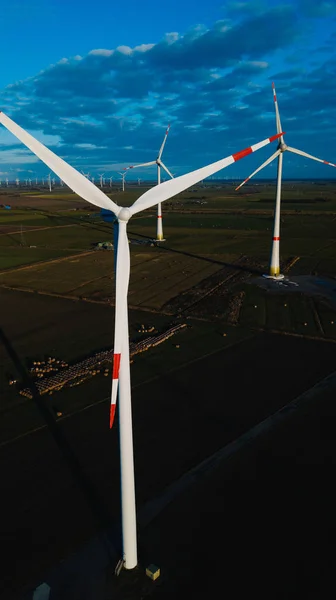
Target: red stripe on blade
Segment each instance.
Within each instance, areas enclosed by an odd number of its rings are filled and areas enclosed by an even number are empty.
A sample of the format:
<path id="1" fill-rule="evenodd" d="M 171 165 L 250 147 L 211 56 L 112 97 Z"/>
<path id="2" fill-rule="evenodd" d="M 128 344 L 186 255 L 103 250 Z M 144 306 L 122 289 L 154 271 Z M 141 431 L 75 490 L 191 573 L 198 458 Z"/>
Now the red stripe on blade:
<path id="1" fill-rule="evenodd" d="M 276 134 L 274 135 L 269 138 L 269 141 L 272 142 L 276 139 L 277 139 L 283 135 L 284 135 L 285 132 L 280 132 L 282 133 Z"/>
<path id="2" fill-rule="evenodd" d="M 280 237 L 273 237 L 273 241 L 279 241 L 280 239 Z"/>
<path id="3" fill-rule="evenodd" d="M 159 214 L 157 218 L 159 219 L 160 217 L 162 220 L 162 216 L 160 215 Z"/>
<path id="4" fill-rule="evenodd" d="M 235 162 L 248 155 L 252 153 L 253 152 L 251 147 L 250 147 L 243 150 L 232 155 L 233 158 Z"/>
<path id="5" fill-rule="evenodd" d="M 110 407 L 110 429 L 112 428 L 114 420 L 115 414 L 116 406 L 117 405 L 113 404 Z"/>
<path id="6" fill-rule="evenodd" d="M 119 371 L 120 366 L 121 354 L 114 354 L 113 366 L 113 370 L 112 379 L 118 379 Z"/>

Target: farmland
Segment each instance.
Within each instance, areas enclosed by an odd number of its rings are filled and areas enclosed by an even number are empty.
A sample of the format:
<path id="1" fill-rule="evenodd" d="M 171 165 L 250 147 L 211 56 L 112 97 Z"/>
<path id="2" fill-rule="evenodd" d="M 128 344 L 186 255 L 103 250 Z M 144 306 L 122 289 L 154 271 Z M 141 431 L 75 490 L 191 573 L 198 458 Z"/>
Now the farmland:
<path id="1" fill-rule="evenodd" d="M 152 323 L 158 331 L 175 319 L 191 319 L 193 323 L 193 348 L 197 348 L 198 334 L 207 352 L 228 325 L 232 331 L 220 339 L 223 347 L 257 331 L 270 331 L 336 341 L 333 294 L 326 295 L 321 285 L 316 295 L 282 288 L 278 294 L 258 282 L 262 273 L 267 272 L 273 216 L 271 184 L 257 185 L 235 195 L 228 184 L 219 186 L 209 184 L 187 192 L 164 204 L 164 233 L 166 241 L 160 244 L 152 244 L 156 228 L 156 214 L 152 209 L 129 223 L 131 266 L 129 294 L 131 340 L 139 339 L 138 324 L 144 321 Z M 93 352 L 110 347 L 113 336 L 114 276 L 114 251 L 93 249 L 99 241 L 113 240 L 113 226 L 101 220 L 99 211 L 90 209 L 74 194 L 60 190 L 51 194 L 35 191 L 32 195 L 0 193 L 12 210 L 0 210 L 0 297 L 2 313 L 7 315 L 4 328 L 26 369 L 35 358 L 50 355 L 73 363 Z M 336 216 L 336 189 L 330 182 L 284 184 L 283 196 L 281 258 L 283 270 L 293 277 L 320 276 L 332 281 L 336 263 L 334 255 L 334 220 Z M 23 404 L 16 387 L 8 385 L 9 378 L 20 379 L 6 352 L 1 368 L 2 408 Z M 117 189 L 110 195 L 119 204 L 128 205 L 140 194 L 136 185 L 124 193 Z M 56 401 L 64 406 L 78 406 L 80 390 L 63 390 Z M 108 380 L 96 380 L 84 384 L 90 398 L 93 385 L 99 395 L 108 396 Z M 188 344 L 184 344 L 184 350 L 178 359 L 189 363 Z M 208 338 L 201 333 L 201 321 L 208 330 Z M 163 347 L 157 354 L 164 356 Z"/>
<path id="2" fill-rule="evenodd" d="M 131 368 L 135 442 L 139 450 L 137 461 L 139 502 L 145 502 L 194 465 L 334 370 L 336 352 L 335 251 L 336 185 L 329 182 L 284 182 L 280 253 L 281 269 L 294 284 L 275 287 L 261 276 L 267 272 L 272 234 L 274 186 L 264 183 L 233 193 L 233 185 L 208 183 L 163 204 L 164 243 L 152 243 L 156 230 L 156 211 L 149 210 L 131 220 L 128 227 L 131 261 L 129 296 L 130 339 L 134 342 L 144 339 L 141 323 L 164 332 L 173 322 L 189 325 L 169 340 L 134 357 Z M 48 473 L 48 451 L 56 467 L 55 482 L 48 481 L 68 494 L 71 486 L 64 476 L 53 448 L 47 451 L 38 470 L 33 459 L 41 443 L 49 449 L 48 434 L 41 406 L 19 395 L 23 370 L 28 375 L 33 361 L 54 357 L 72 365 L 100 351 L 112 349 L 114 309 L 114 250 L 94 250 L 96 243 L 113 239 L 112 225 L 101 220 L 99 213 L 70 192 L 12 194 L 1 190 L 0 203 L 11 205 L 11 210 L 0 209 L 0 307 L 2 313 L 0 363 L 2 460 L 9 478 L 11 459 L 16 465 L 15 444 L 25 453 L 26 473 L 31 473 L 32 486 L 39 470 Z M 43 397 L 43 402 L 62 432 L 69 435 L 100 495 L 113 499 L 110 516 L 117 514 L 117 432 L 109 438 L 106 430 L 111 379 L 99 374 L 78 385 Z M 74 519 L 73 537 L 68 544 L 60 541 L 47 556 L 31 569 L 24 567 L 23 556 L 30 548 L 28 540 L 20 560 L 23 584 L 28 582 L 59 558 L 75 548 L 97 530 L 88 517 L 88 528 L 80 533 L 81 524 Z M 140 194 L 136 185 L 123 192 L 115 188 L 111 195 L 116 203 L 129 206 Z M 21 474 L 10 483 L 9 499 L 17 495 Z M 66 510 L 61 502 L 60 513 L 51 528 L 56 531 Z M 283 377 L 270 397 L 268 392 L 279 371 Z M 43 547 L 43 532 L 37 526 L 36 539 Z M 38 504 L 27 508 L 37 520 Z M 257 389 L 262 379 L 265 387 L 256 395 L 249 392 Z M 157 474 L 154 480 L 147 468 L 149 461 Z M 106 483 L 106 472 L 114 473 L 114 480 Z M 111 452 L 106 464 L 101 465 L 101 457 Z"/>

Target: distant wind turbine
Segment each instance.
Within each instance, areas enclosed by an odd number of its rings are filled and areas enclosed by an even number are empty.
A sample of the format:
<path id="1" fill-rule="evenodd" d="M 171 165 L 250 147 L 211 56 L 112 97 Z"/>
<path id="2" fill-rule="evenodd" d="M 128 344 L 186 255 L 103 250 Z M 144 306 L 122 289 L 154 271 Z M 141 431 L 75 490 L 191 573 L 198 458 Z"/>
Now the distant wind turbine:
<path id="1" fill-rule="evenodd" d="M 100 174 L 98 174 L 100 178 L 100 186 L 102 190 L 103 187 L 103 177 L 104 173 Z"/>
<path id="2" fill-rule="evenodd" d="M 125 187 L 125 182 L 126 172 L 119 172 L 120 176 L 121 174 L 122 180 L 122 190 L 124 193 Z"/>
<path id="3" fill-rule="evenodd" d="M 112 383 L 110 411 L 110 427 L 112 427 L 116 408 L 117 394 L 119 398 L 119 424 L 122 518 L 123 560 L 125 569 L 134 569 L 137 565 L 137 542 L 132 421 L 128 315 L 128 292 L 130 273 L 130 255 L 127 225 L 132 216 L 178 194 L 201 180 L 239 160 L 264 146 L 280 136 L 275 135 L 239 152 L 199 169 L 176 178 L 150 189 L 143 194 L 129 207 L 120 207 L 75 169 L 47 148 L 3 113 L 0 111 L 0 122 L 52 170 L 78 195 L 92 204 L 111 211 L 115 216 L 115 316 Z"/>
<path id="4" fill-rule="evenodd" d="M 170 123 L 166 130 L 165 135 L 158 154 L 157 158 L 153 161 L 145 163 L 128 166 L 127 169 L 131 169 L 141 167 L 151 166 L 157 164 L 157 184 L 159 185 L 161 182 L 161 167 L 166 171 L 171 178 L 173 178 L 173 176 L 166 166 L 164 164 L 161 159 L 162 155 L 170 128 Z M 156 241 L 160 242 L 165 241 L 163 236 L 162 213 L 162 208 L 159 202 L 157 212 L 157 232 Z"/>
<path id="5" fill-rule="evenodd" d="M 281 135 L 279 141 L 277 149 L 271 156 L 235 189 L 238 190 L 257 173 L 272 162 L 277 156 L 278 158 L 276 197 L 274 219 L 274 224 L 271 255 L 269 271 L 269 274 L 263 276 L 273 279 L 283 279 L 284 275 L 280 273 L 280 220 L 281 198 L 282 169 L 283 161 L 283 153 L 286 151 L 309 158 L 316 161 L 335 167 L 336 165 L 321 159 L 315 157 L 300 150 L 291 147 L 285 144 L 283 135 Z M 274 82 L 272 84 L 276 121 L 276 126 L 278 135 L 282 131 L 277 99 Z"/>

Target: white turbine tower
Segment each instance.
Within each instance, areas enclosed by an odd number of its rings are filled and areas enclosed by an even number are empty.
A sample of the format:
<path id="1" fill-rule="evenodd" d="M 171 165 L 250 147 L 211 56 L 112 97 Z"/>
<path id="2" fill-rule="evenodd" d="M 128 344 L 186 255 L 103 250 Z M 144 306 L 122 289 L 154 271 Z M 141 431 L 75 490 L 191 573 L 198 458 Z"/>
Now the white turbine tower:
<path id="1" fill-rule="evenodd" d="M 19 186 L 20 182 L 18 178 L 16 178 L 15 182 L 16 180 L 16 185 Z"/>
<path id="2" fill-rule="evenodd" d="M 336 165 L 321 159 L 315 157 L 300 150 L 291 147 L 285 144 L 283 135 L 281 135 L 279 141 L 277 149 L 269 158 L 237 187 L 236 190 L 240 188 L 257 173 L 273 161 L 278 156 L 277 182 L 276 191 L 276 197 L 274 217 L 274 224 L 269 274 L 263 276 L 273 279 L 283 279 L 284 275 L 280 273 L 280 220 L 281 198 L 282 169 L 283 161 L 283 153 L 286 151 L 306 157 L 331 166 L 336 167 Z M 277 134 L 282 131 L 277 99 L 274 82 L 272 82 L 273 95 L 275 108 Z"/>
<path id="3" fill-rule="evenodd" d="M 119 172 L 120 176 L 121 174 L 122 180 L 122 190 L 124 193 L 125 187 L 125 182 L 126 172 Z"/>
<path id="4" fill-rule="evenodd" d="M 51 178 L 51 174 L 50 171 L 47 177 L 48 182 L 49 186 L 49 190 L 51 193 L 52 189 Z"/>
<path id="5" fill-rule="evenodd" d="M 146 163 L 133 165 L 127 168 L 130 169 L 149 166 L 157 164 L 157 184 L 159 185 L 161 182 L 161 167 L 166 171 L 171 178 L 173 178 L 173 176 L 161 160 L 162 155 L 170 128 L 170 123 L 166 130 L 165 135 L 156 160 L 152 161 Z M 163 236 L 162 215 L 162 210 L 161 203 L 159 203 L 157 213 L 157 232 L 156 241 L 160 242 L 165 241 Z"/>
<path id="6" fill-rule="evenodd" d="M 112 427 L 116 408 L 117 392 L 119 397 L 119 429 L 121 484 L 123 555 L 125 569 L 134 569 L 137 563 L 136 518 L 133 449 L 129 347 L 128 308 L 127 300 L 130 272 L 130 254 L 127 233 L 127 223 L 132 216 L 178 194 L 201 180 L 246 156 L 279 137 L 279 135 L 273 136 L 248 148 L 202 168 L 166 182 L 147 191 L 136 200 L 133 205 L 127 208 L 118 206 L 111 199 L 71 166 L 52 152 L 3 113 L 0 111 L 0 122 L 52 170 L 76 193 L 82 198 L 95 205 L 113 212 L 115 216 L 115 246 L 116 250 L 115 271 L 115 316 L 112 383 L 110 413 L 110 427 Z"/>
<path id="7" fill-rule="evenodd" d="M 100 174 L 98 174 L 100 179 L 100 187 L 103 188 L 103 177 L 104 173 Z"/>
<path id="8" fill-rule="evenodd" d="M 111 188 L 112 187 L 113 177 L 114 176 L 110 176 L 109 179 L 109 187 Z"/>
<path id="9" fill-rule="evenodd" d="M 6 185 L 8 188 L 9 182 L 8 177 L 6 177 L 5 182 L 6 180 Z"/>

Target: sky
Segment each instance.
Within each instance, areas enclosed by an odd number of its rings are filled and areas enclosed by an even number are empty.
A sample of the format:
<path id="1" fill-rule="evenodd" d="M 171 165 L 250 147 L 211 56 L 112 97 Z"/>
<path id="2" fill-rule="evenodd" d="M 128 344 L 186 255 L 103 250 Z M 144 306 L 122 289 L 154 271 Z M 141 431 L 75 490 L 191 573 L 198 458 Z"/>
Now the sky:
<path id="1" fill-rule="evenodd" d="M 0 109 L 75 168 L 98 180 L 101 173 L 107 178 L 120 179 L 120 172 L 129 165 L 156 160 L 168 123 L 171 127 L 161 159 L 175 177 L 220 159 L 276 133 L 272 81 L 276 89 L 282 127 L 287 145 L 336 164 L 336 2 L 309 0 L 276 1 L 172 0 L 168 3 L 159 3 L 153 0 L 128 0 L 127 4 L 108 0 L 29 0 L 7 0 L 2 4 L 0 47 L 2 62 L 0 73 Z M 0 180 L 45 177 L 50 170 L 0 124 Z M 283 178 L 336 178 L 336 168 L 287 152 L 284 156 Z M 276 150 L 276 142 L 222 171 L 216 176 L 231 179 L 244 179 Z M 127 171 L 126 179 L 156 179 L 156 166 Z M 276 178 L 276 159 L 255 177 Z"/>

